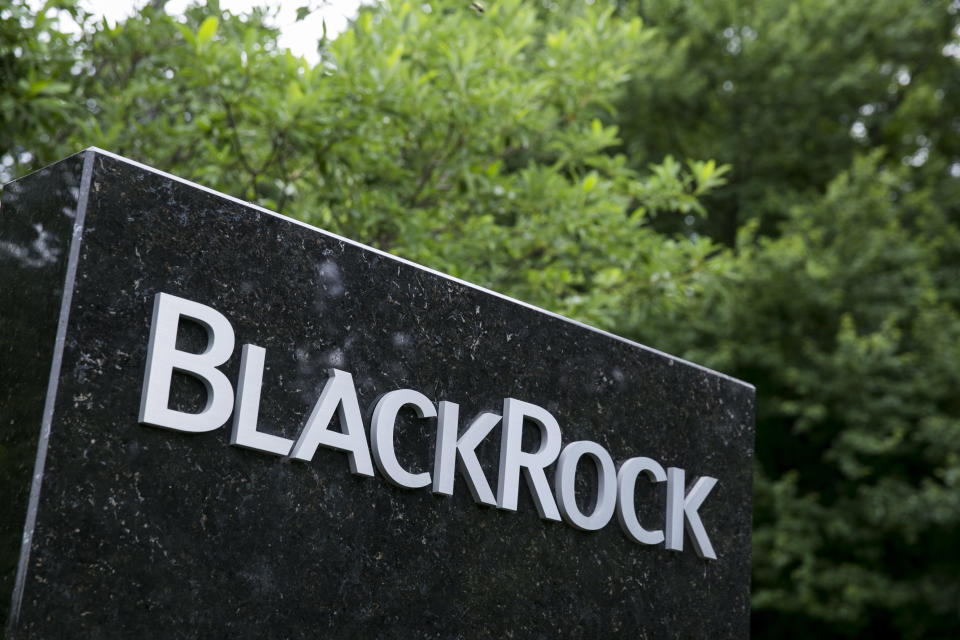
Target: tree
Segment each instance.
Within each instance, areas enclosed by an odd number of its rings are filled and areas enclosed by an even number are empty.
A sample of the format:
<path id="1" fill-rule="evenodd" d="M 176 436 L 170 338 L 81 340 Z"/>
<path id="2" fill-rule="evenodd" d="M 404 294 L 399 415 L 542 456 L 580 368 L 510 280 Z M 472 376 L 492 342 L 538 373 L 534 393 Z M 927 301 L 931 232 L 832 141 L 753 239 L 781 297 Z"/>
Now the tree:
<path id="1" fill-rule="evenodd" d="M 949 637 L 957 631 L 960 557 L 954 543 L 960 530 L 960 406 L 955 392 L 960 381 L 960 315 L 950 292 L 938 287 L 938 274 L 960 240 L 958 228 L 930 202 L 930 194 L 904 189 L 905 171 L 882 169 L 876 156 L 859 160 L 832 182 L 819 200 L 792 208 L 778 238 L 754 238 L 749 229 L 742 231 L 735 269 L 707 286 L 698 321 L 686 329 L 686 355 L 755 382 L 758 396 L 754 569 L 754 637 L 808 637 L 814 633 L 854 637 Z"/>
<path id="2" fill-rule="evenodd" d="M 6 182 L 21 173 L 43 166 L 37 159 L 55 157 L 63 148 L 58 133 L 77 112 L 69 96 L 72 88 L 71 78 L 78 60 L 75 39 L 63 30 L 60 21 L 82 16 L 74 0 L 55 3 L 51 0 L 38 11 L 33 11 L 25 0 L 0 1 L 0 86 L 4 87 L 0 95 L 0 183 Z"/>
<path id="3" fill-rule="evenodd" d="M 684 321 L 618 326 L 619 330 L 757 384 L 758 394 L 754 577 L 754 637 L 836 636 L 953 637 L 960 627 L 956 604 L 960 599 L 960 556 L 947 541 L 958 538 L 957 473 L 960 408 L 955 402 L 958 325 L 958 201 L 957 8 L 943 4 L 893 1 L 839 6 L 821 2 L 623 3 L 622 11 L 642 15 L 656 32 L 657 64 L 639 71 L 618 112 L 628 154 L 638 165 L 671 153 L 704 154 L 732 164 L 729 184 L 703 200 L 710 216 L 677 228 L 675 218 L 659 228 L 708 234 L 730 246 L 725 271 L 708 273 L 698 296 L 678 312 Z"/>
<path id="4" fill-rule="evenodd" d="M 941 202 L 956 202 L 956 164 L 960 161 L 960 134 L 955 117 L 960 88 L 956 43 L 957 7 L 949 3 L 902 0 L 839 4 L 826 0 L 780 3 L 767 0 L 714 0 L 709 2 L 679 3 L 668 0 L 624 1 L 623 12 L 641 16 L 658 33 L 650 45 L 658 51 L 633 77 L 631 89 L 620 108 L 626 150 L 636 163 L 655 162 L 667 154 L 714 158 L 734 166 L 734 179 L 705 202 L 711 212 L 708 220 L 690 220 L 690 227 L 733 245 L 741 223 L 758 218 L 764 231 L 772 234 L 791 206 L 817 197 L 840 172 L 848 169 L 855 155 L 883 148 L 883 160 L 897 166 L 903 161 L 919 169 L 912 178 L 927 184 L 949 184 Z"/>
<path id="5" fill-rule="evenodd" d="M 701 214 L 700 197 L 723 183 L 726 168 L 709 161 L 678 162 L 669 157 L 646 174 L 630 168 L 625 157 L 610 152 L 619 142 L 617 127 L 602 124 L 601 116 L 610 113 L 632 66 L 646 54 L 640 45 L 648 38 L 638 19 L 618 19 L 611 10 L 582 5 L 559 22 L 543 20 L 534 8 L 513 0 L 491 4 L 482 14 L 459 2 L 431 4 L 389 3 L 362 11 L 351 30 L 332 42 L 320 41 L 322 62 L 314 67 L 276 47 L 275 32 L 263 26 L 264 13 L 241 17 L 218 13 L 216 5 L 188 9 L 183 23 L 149 7 L 113 30 L 101 25 L 87 36 L 80 94 L 88 111 L 64 147 L 102 146 L 301 219 L 532 302 L 610 328 L 626 299 L 658 291 L 666 308 L 691 288 L 713 247 L 707 239 L 664 241 L 647 223 L 656 214 Z"/>

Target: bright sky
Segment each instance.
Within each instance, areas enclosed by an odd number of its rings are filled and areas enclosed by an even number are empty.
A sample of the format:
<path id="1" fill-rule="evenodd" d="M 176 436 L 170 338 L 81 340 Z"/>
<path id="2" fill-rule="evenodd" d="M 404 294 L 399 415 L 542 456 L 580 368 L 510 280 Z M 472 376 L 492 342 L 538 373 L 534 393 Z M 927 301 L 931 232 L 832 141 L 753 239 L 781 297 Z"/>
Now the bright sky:
<path id="1" fill-rule="evenodd" d="M 328 37 L 332 38 L 346 29 L 348 19 L 355 17 L 358 8 L 364 0 L 220 0 L 221 8 L 235 14 L 245 13 L 255 6 L 280 7 L 274 24 L 282 30 L 279 40 L 280 46 L 290 48 L 294 54 L 304 56 L 312 63 L 317 62 L 316 44 L 322 32 L 324 22 L 326 22 Z M 150 0 L 81 0 L 81 6 L 112 23 L 125 19 Z M 165 6 L 166 11 L 173 15 L 181 14 L 192 0 L 169 0 Z M 296 22 L 297 8 L 307 5 L 317 8 L 302 21 Z"/>

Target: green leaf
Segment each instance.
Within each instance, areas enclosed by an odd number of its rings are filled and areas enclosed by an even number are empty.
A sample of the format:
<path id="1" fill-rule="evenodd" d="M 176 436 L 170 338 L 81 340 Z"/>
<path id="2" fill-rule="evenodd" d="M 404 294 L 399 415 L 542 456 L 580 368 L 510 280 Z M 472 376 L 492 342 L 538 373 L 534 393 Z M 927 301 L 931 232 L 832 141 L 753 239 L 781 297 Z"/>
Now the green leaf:
<path id="1" fill-rule="evenodd" d="M 199 45 L 202 45 L 210 41 L 214 36 L 217 30 L 218 24 L 218 20 L 216 17 L 210 16 L 203 21 L 198 30 L 196 36 L 196 40 Z"/>
<path id="2" fill-rule="evenodd" d="M 196 37 L 192 31 L 185 25 L 177 23 L 175 23 L 175 27 L 181 34 L 187 42 L 191 45 L 196 45 Z"/>
<path id="3" fill-rule="evenodd" d="M 394 49 L 390 55 L 387 60 L 387 66 L 389 69 L 393 69 L 399 61 L 404 51 L 404 47 L 403 43 L 399 43 Z"/>
<path id="4" fill-rule="evenodd" d="M 598 177 L 596 172 L 591 172 L 584 180 L 582 188 L 584 192 L 589 192 L 593 190 L 596 186 Z"/>

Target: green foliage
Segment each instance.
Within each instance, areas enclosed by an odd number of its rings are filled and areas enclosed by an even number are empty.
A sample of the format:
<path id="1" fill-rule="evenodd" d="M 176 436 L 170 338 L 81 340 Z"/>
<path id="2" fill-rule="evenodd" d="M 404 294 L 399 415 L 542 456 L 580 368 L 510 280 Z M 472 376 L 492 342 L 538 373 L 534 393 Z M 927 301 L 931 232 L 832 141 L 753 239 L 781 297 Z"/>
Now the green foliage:
<path id="1" fill-rule="evenodd" d="M 676 297 L 688 295 L 713 246 L 709 240 L 665 239 L 648 225 L 650 217 L 702 213 L 701 197 L 724 183 L 726 168 L 711 161 L 676 162 L 671 157 L 641 173 L 612 150 L 621 143 L 616 125 L 605 124 L 632 69 L 646 55 L 642 46 L 649 36 L 638 19 L 618 19 L 611 10 L 582 5 L 561 21 L 544 21 L 527 2 L 503 0 L 478 13 L 462 3 L 390 3 L 364 10 L 351 29 L 332 42 L 320 41 L 322 61 L 314 67 L 276 47 L 275 33 L 263 25 L 263 16 L 210 15 L 210 8 L 190 8 L 182 22 L 149 8 L 114 29 L 101 25 L 88 33 L 84 45 L 86 69 L 75 90 L 86 97 L 86 111 L 65 147 L 101 146 L 315 224 L 546 307 L 610 328 L 632 299 L 642 295 L 668 310 Z M 656 308 L 645 305 L 628 313 L 641 319 Z"/>
<path id="2" fill-rule="evenodd" d="M 608 2 L 491 0 L 479 11 L 466 1 L 388 2 L 363 9 L 349 31 L 331 41 L 318 33 L 319 64 L 312 65 L 279 48 L 263 11 L 233 16 L 211 1 L 176 18 L 148 7 L 114 28 L 93 22 L 71 3 L 58 4 L 82 26 L 82 35 L 67 36 L 47 10 L 35 15 L 22 0 L 0 0 L 0 153 L 15 162 L 5 172 L 17 175 L 94 144 L 441 270 L 706 364 L 756 384 L 758 392 L 753 636 L 760 637 L 858 636 L 955 637 L 960 629 L 960 234 L 960 87 L 957 3 L 891 0 L 868 3 L 750 0 Z"/>
<path id="3" fill-rule="evenodd" d="M 676 314 L 643 325 L 617 324 L 619 330 L 755 383 L 758 393 L 754 579 L 754 637 L 806 637 L 820 633 L 834 636 L 955 637 L 960 631 L 960 555 L 955 542 L 960 537 L 958 355 L 960 332 L 960 168 L 958 6 L 954 3 L 885 0 L 869 3 L 730 1 L 687 3 L 648 0 L 621 3 L 621 12 L 642 16 L 655 34 L 647 45 L 653 49 L 619 105 L 623 147 L 635 166 L 675 154 L 716 158 L 733 166 L 728 184 L 701 199 L 708 217 L 656 221 L 657 229 L 705 233 L 737 249 L 719 256 L 724 268 L 702 270 L 700 293 Z"/>
<path id="4" fill-rule="evenodd" d="M 960 525 L 960 333 L 960 309 L 951 302 L 956 293 L 938 286 L 938 273 L 945 265 L 943 247 L 960 245 L 960 230 L 931 205 L 931 193 L 905 188 L 905 170 L 883 169 L 876 155 L 856 161 L 851 169 L 837 177 L 818 200 L 790 209 L 778 238 L 758 238 L 750 228 L 744 229 L 739 242 L 742 252 L 731 264 L 731 271 L 706 286 L 698 321 L 684 332 L 686 355 L 755 382 L 758 395 L 755 529 L 754 636 L 801 638 L 817 630 L 845 636 L 947 637 L 957 630 L 960 595 L 956 541 Z"/>
<path id="5" fill-rule="evenodd" d="M 648 45 L 656 51 L 638 71 L 621 106 L 625 147 L 638 163 L 657 161 L 668 154 L 715 159 L 733 165 L 735 180 L 706 200 L 711 217 L 692 226 L 733 245 L 740 223 L 759 218 L 763 229 L 772 232 L 792 205 L 814 197 L 861 152 L 882 147 L 886 162 L 924 165 L 915 178 L 930 184 L 945 182 L 951 164 L 960 161 L 960 130 L 953 115 L 960 96 L 960 68 L 957 58 L 943 52 L 955 42 L 958 23 L 956 3 L 909 0 L 881 0 L 870 2 L 727 0 L 682 3 L 671 0 L 624 2 L 623 11 L 639 13 L 657 34 Z M 955 184 L 949 186 L 956 201 Z"/>
<path id="6" fill-rule="evenodd" d="M 70 81 L 79 57 L 74 39 L 62 30 L 59 17 L 82 19 L 75 0 L 45 3 L 39 11 L 32 11 L 25 0 L 0 0 L 0 121 L 0 182 L 6 182 L 18 173 L 43 166 L 38 157 L 52 157 L 63 149 L 60 131 L 76 113 L 74 87 Z"/>

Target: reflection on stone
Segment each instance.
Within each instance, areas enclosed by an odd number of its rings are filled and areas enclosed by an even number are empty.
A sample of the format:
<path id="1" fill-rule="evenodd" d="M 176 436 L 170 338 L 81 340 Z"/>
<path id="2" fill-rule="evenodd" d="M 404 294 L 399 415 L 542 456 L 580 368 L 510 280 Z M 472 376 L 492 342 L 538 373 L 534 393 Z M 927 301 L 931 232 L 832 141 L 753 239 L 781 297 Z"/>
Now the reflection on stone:
<path id="1" fill-rule="evenodd" d="M 28 245 L 24 246 L 0 238 L 0 253 L 17 260 L 23 267 L 38 268 L 56 263 L 61 254 L 61 249 L 57 245 L 58 241 L 53 235 L 45 231 L 41 223 L 34 223 L 32 227 L 37 237 Z"/>

